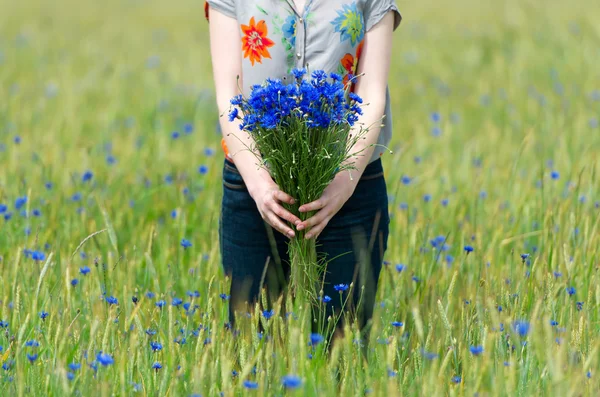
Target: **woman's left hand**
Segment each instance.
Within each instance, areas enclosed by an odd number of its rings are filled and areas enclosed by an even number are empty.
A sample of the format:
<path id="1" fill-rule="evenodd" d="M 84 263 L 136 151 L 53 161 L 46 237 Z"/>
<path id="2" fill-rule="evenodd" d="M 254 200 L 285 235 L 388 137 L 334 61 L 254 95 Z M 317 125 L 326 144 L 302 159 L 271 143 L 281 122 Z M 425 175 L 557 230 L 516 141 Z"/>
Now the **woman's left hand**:
<path id="1" fill-rule="evenodd" d="M 311 229 L 305 234 L 305 239 L 317 238 L 333 217 L 343 206 L 352 195 L 356 185 L 349 177 L 348 173 L 342 172 L 337 174 L 324 191 L 320 198 L 312 202 L 300 206 L 299 211 L 302 212 L 319 211 L 311 217 L 297 225 L 296 230 Z"/>

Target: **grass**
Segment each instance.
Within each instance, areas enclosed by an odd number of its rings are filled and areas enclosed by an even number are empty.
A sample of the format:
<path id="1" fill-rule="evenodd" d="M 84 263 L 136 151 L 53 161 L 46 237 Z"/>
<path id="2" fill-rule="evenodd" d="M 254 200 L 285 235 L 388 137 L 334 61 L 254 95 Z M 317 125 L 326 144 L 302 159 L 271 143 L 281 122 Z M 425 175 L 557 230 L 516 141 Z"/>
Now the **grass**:
<path id="1" fill-rule="evenodd" d="M 0 370 L 1 395 L 226 395 L 365 395 L 516 395 L 595 395 L 599 387 L 600 285 L 598 281 L 598 168 L 600 97 L 598 2 L 480 1 L 397 2 L 406 17 L 396 36 L 390 87 L 394 105 L 394 154 L 384 156 L 392 219 L 386 266 L 380 280 L 371 341 L 365 350 L 353 342 L 361 336 L 351 326 L 327 356 L 322 343 L 312 350 L 301 307 L 294 306 L 292 317 L 278 312 L 268 321 L 257 309 L 235 338 L 225 329 L 228 285 L 219 264 L 217 227 L 220 201 L 222 160 L 212 86 L 207 30 L 200 2 L 117 1 L 93 2 L 2 1 L 0 27 L 0 199 L 13 217 L 0 220 L 0 361 L 7 369 Z M 303 384 L 296 390 L 284 390 L 282 376 L 298 375 Z M 175 297 L 191 303 L 192 313 L 172 304 Z M 104 367 L 96 358 L 99 350 L 115 361 Z M 528 335 L 520 337 L 516 320 L 529 323 Z M 430 241 L 441 235 L 448 247 L 434 248 Z M 469 347 L 483 346 L 483 352 L 474 356 Z M 153 352 L 150 341 L 161 343 L 163 349 Z M 22 197 L 28 198 L 19 210 L 14 204 Z M 184 250 L 182 238 L 193 244 Z"/>

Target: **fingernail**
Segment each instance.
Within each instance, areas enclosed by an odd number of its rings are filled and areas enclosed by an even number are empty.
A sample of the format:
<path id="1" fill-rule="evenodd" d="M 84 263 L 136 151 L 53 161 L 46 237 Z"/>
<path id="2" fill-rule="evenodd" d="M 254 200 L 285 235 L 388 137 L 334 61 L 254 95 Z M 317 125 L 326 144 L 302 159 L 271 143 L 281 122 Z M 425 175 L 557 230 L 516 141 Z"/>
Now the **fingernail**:
<path id="1" fill-rule="evenodd" d="M 301 231 L 302 230 L 304 229 L 304 225 L 300 224 L 298 225 L 297 226 L 297 230 Z"/>
<path id="2" fill-rule="evenodd" d="M 295 235 L 293 231 L 290 231 L 287 233 L 288 237 L 293 238 Z"/>
<path id="3" fill-rule="evenodd" d="M 297 225 L 301 224 L 301 221 L 299 220 L 297 220 L 294 222 L 295 226 L 299 226 Z"/>
<path id="4" fill-rule="evenodd" d="M 308 240 L 313 237 L 312 236 L 310 233 L 306 235 L 305 238 L 307 240 Z"/>

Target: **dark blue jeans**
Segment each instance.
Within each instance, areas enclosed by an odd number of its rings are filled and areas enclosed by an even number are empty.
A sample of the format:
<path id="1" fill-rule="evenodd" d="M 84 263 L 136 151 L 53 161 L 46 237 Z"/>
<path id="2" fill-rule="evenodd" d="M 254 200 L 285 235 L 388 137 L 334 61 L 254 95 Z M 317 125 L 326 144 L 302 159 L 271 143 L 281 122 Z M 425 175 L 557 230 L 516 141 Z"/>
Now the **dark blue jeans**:
<path id="1" fill-rule="evenodd" d="M 362 328 L 372 317 L 379 276 L 389 233 L 388 197 L 381 160 L 376 160 L 367 166 L 352 196 L 330 221 L 317 240 L 318 255 L 328 260 L 325 278 L 324 295 L 332 297 L 327 306 L 329 315 L 334 311 L 339 314 L 341 308 L 339 292 L 335 291 L 334 285 L 354 283 L 353 295 L 344 308 L 351 309 Z M 223 195 L 219 227 L 220 247 L 224 270 L 231 279 L 230 303 L 229 307 L 231 323 L 235 321 L 234 312 L 245 314 L 248 310 L 246 303 L 253 305 L 259 297 L 260 288 L 264 287 L 271 301 L 284 290 L 290 271 L 287 250 L 287 238 L 264 222 L 234 163 L 225 159 L 223 171 Z"/>

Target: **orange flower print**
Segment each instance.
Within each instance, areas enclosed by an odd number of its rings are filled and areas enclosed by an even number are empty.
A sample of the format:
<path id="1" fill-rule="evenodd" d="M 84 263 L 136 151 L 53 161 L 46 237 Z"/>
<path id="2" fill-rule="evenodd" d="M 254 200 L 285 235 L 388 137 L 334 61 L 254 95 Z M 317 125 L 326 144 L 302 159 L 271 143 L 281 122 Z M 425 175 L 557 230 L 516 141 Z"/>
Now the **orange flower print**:
<path id="1" fill-rule="evenodd" d="M 341 59 L 340 64 L 339 72 L 344 76 L 343 81 L 344 85 L 347 85 L 349 81 L 350 75 L 355 75 L 357 71 L 358 67 L 358 63 L 362 53 L 364 41 L 361 41 L 358 46 L 356 51 L 356 55 L 354 57 L 352 54 L 348 53 Z"/>
<path id="2" fill-rule="evenodd" d="M 244 34 L 242 38 L 242 48 L 244 52 L 244 57 L 249 59 L 253 67 L 255 62 L 262 63 L 262 58 L 271 58 L 268 48 L 274 46 L 275 43 L 267 37 L 268 32 L 266 24 L 264 20 L 260 20 L 256 25 L 254 17 L 250 19 L 249 25 L 241 25 L 241 29 Z"/>

